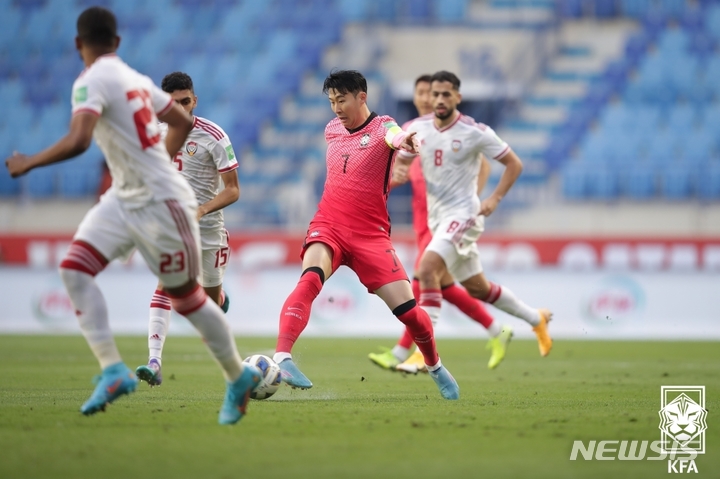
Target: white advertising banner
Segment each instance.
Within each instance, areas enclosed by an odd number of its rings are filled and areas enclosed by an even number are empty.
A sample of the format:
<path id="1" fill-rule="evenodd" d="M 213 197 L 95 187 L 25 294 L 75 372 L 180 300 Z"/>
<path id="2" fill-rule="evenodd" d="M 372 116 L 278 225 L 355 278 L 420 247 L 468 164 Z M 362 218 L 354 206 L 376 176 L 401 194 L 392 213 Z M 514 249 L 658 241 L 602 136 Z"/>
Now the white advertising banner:
<path id="1" fill-rule="evenodd" d="M 550 330 L 554 338 L 604 339 L 720 339 L 720 276 L 710 272 L 657 272 L 649 273 L 569 272 L 558 269 L 537 269 L 523 272 L 488 272 L 492 281 L 508 287 L 529 305 L 550 308 L 555 314 Z M 0 268 L 0 333 L 79 333 L 73 310 L 56 270 L 19 268 Z M 380 299 L 367 293 L 352 271 L 342 267 L 327 283 L 314 304 L 312 318 L 304 334 L 308 336 L 397 336 L 403 328 Z M 300 270 L 298 266 L 285 266 L 266 270 L 248 271 L 229 270 L 224 287 L 232 300 L 228 318 L 237 335 L 276 335 L 280 307 L 296 283 Z M 111 324 L 116 333 L 145 334 L 150 300 L 156 285 L 156 279 L 143 268 L 125 268 L 115 265 L 99 275 L 98 282 L 107 300 Z M 438 337 L 456 338 L 487 337 L 482 328 L 445 302 L 437 331 Z M 490 311 L 497 319 L 514 327 L 517 337 L 534 338 L 530 326 L 491 307 Z M 170 334 L 193 334 L 191 326 L 181 317 L 174 315 Z"/>

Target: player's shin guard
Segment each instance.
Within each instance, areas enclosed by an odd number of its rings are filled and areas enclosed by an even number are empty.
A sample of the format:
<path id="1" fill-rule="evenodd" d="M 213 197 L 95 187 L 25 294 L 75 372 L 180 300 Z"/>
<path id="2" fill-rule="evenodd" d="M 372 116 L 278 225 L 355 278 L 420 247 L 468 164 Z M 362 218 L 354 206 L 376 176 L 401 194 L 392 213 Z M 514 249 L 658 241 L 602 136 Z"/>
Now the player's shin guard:
<path id="1" fill-rule="evenodd" d="M 149 358 L 155 359 L 161 364 L 162 352 L 168 329 L 171 315 L 171 301 L 169 296 L 163 290 L 156 290 L 150 303 L 148 336 Z"/>
<path id="2" fill-rule="evenodd" d="M 224 371 L 225 379 L 231 382 L 236 380 L 240 375 L 242 371 L 241 359 L 237 351 L 235 342 L 224 314 L 218 305 L 208 298 L 201 286 L 197 285 L 193 291 L 183 297 L 171 297 L 172 307 L 180 314 L 187 318 L 200 333 L 209 350 Z"/>
<path id="3" fill-rule="evenodd" d="M 287 298 L 281 310 L 279 325 L 279 334 L 275 353 L 290 353 L 294 344 L 308 323 L 313 302 L 320 292 L 324 282 L 324 273 L 320 267 L 310 267 L 304 271 L 294 290 Z"/>
<path id="4" fill-rule="evenodd" d="M 443 299 L 456 306 L 463 313 L 489 330 L 491 330 L 494 320 L 493 318 L 481 302 L 469 294 L 466 289 L 459 286 L 455 283 L 442 288 L 442 293 Z M 499 333 L 500 327 L 492 329 L 498 329 L 497 333 Z"/>
<path id="5" fill-rule="evenodd" d="M 439 364 L 439 357 L 436 348 L 433 330 L 433 326 L 429 316 L 422 308 L 417 307 L 417 302 L 413 299 L 393 309 L 393 313 L 400 321 L 404 323 L 411 334 L 415 343 L 423 355 L 426 365 L 433 367 Z"/>
<path id="6" fill-rule="evenodd" d="M 109 325 L 107 307 L 103 296 L 93 277 L 106 266 L 107 260 L 98 253 L 92 246 L 80 241 L 75 241 L 71 245 L 67 255 L 61 263 L 60 268 L 60 275 L 73 305 L 82 332 L 91 349 L 98 360 L 102 369 L 122 361 L 117 348 Z"/>
<path id="7" fill-rule="evenodd" d="M 512 291 L 505 287 L 490 282 L 490 290 L 487 297 L 482 300 L 487 302 L 499 309 L 509 314 L 524 320 L 533 326 L 537 326 L 540 321 L 540 316 L 538 310 L 530 307 L 516 297 Z"/>

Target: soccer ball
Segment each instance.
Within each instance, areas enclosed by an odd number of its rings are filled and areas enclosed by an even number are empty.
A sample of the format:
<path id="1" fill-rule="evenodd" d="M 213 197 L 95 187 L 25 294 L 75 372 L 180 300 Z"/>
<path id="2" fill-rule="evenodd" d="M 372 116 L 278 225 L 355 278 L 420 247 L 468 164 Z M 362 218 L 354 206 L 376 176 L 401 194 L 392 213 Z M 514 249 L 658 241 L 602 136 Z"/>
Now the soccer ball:
<path id="1" fill-rule="evenodd" d="M 253 365 L 261 371 L 263 377 L 261 383 L 250 395 L 251 398 L 260 400 L 269 398 L 278 390 L 281 384 L 281 371 L 278 365 L 270 357 L 263 355 L 257 354 L 245 358 L 243 362 Z"/>

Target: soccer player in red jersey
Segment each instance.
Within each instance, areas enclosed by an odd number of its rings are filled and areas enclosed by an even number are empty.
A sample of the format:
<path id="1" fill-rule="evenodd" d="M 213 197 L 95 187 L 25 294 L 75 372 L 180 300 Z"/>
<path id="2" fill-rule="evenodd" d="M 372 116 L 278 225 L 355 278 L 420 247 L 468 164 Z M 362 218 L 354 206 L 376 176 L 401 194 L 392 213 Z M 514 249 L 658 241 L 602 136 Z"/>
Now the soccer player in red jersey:
<path id="1" fill-rule="evenodd" d="M 292 387 L 307 389 L 313 384 L 297 367 L 292 360 L 291 349 L 309 321 L 311 305 L 327 279 L 342 265 L 350 267 L 369 291 L 377 294 L 408 329 L 423 355 L 428 371 L 445 399 L 459 399 L 459 388 L 453 377 L 442 364 L 436 349 L 432 324 L 427 313 L 418 307 L 406 274 L 396 255 L 390 239 L 390 221 L 387 210 L 387 198 L 395 150 L 401 149 L 415 155 L 419 149 L 411 134 L 405 133 L 392 118 L 371 112 L 367 105 L 367 82 L 360 72 L 343 70 L 332 72 L 325 80 L 323 89 L 336 116 L 326 127 L 327 155 L 327 177 L 318 209 L 309 226 L 301 254 L 303 271 L 300 280 L 283 305 L 280 317 L 278 341 L 274 358 L 281 368 L 283 380 Z"/>
<path id="2" fill-rule="evenodd" d="M 506 349 L 512 334 L 512 329 L 501 325 L 490 315 L 483 303 L 473 297 L 462 287 L 456 284 L 454 279 L 448 271 L 441 279 L 441 287 L 443 299 L 454 305 L 466 315 L 486 328 L 491 337 L 487 347 L 493 352 L 487 366 L 491 369 L 497 367 L 505 356 Z M 415 233 L 418 252 L 414 269 L 415 275 L 412 281 L 412 289 L 417 300 L 420 296 L 420 285 L 417 276 L 420 258 L 433 237 L 428 225 L 427 190 L 420 160 L 416 158 L 408 167 L 400 162 L 395 163 L 391 183 L 391 188 L 410 181 L 412 190 L 413 229 Z M 426 371 L 421 353 L 417 350 L 411 354 L 411 348 L 415 345 L 407 329 L 393 349 L 382 353 L 369 353 L 369 359 L 382 368 L 412 373 L 422 372 Z M 422 75 L 415 80 L 413 103 L 421 117 L 433 113 L 433 106 L 431 100 L 431 75 Z M 488 179 L 490 168 L 488 160 L 483 155 L 478 182 L 478 193 L 482 191 Z M 408 121 L 403 126 L 404 131 L 412 121 Z"/>

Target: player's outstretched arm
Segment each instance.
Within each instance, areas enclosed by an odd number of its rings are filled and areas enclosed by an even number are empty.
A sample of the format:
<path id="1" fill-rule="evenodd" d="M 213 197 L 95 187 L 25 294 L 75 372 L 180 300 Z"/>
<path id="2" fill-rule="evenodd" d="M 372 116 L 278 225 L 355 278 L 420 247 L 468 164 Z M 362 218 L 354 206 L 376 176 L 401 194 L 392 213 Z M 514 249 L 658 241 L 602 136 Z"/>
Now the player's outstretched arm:
<path id="1" fill-rule="evenodd" d="M 516 154 L 511 149 L 506 154 L 497 160 L 505 166 L 505 169 L 496 188 L 490 196 L 481 202 L 481 210 L 479 214 L 485 216 L 489 216 L 496 208 L 501 199 L 504 197 L 522 172 L 523 166 L 522 162 Z"/>
<path id="2" fill-rule="evenodd" d="M 99 118 L 97 114 L 88 112 L 81 112 L 73 115 L 68 133 L 56 143 L 50 147 L 37 154 L 29 156 L 16 152 L 5 161 L 8 170 L 12 177 L 18 177 L 37 167 L 45 166 L 72 158 L 81 154 L 87 150 L 91 143 L 93 130 Z"/>
<path id="3" fill-rule="evenodd" d="M 165 140 L 166 148 L 172 158 L 183 146 L 187 136 L 193 127 L 193 118 L 179 105 L 174 102 L 171 108 L 158 119 L 164 122 L 168 125 L 167 134 Z"/>
<path id="4" fill-rule="evenodd" d="M 211 200 L 199 206 L 197 216 L 198 220 L 205 215 L 221 209 L 235 202 L 239 199 L 240 189 L 237 171 L 236 169 L 220 174 L 224 184 L 224 189 L 216 196 Z"/>

